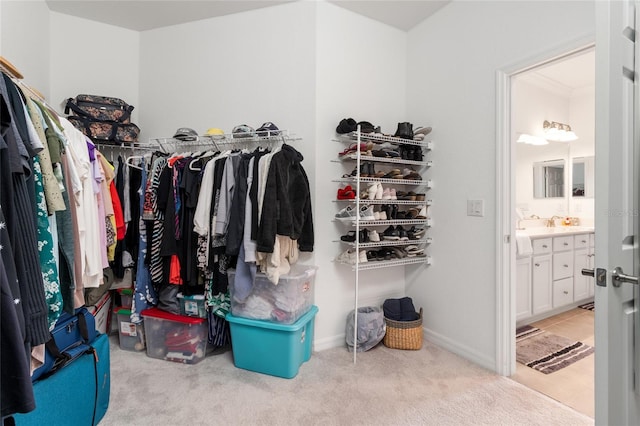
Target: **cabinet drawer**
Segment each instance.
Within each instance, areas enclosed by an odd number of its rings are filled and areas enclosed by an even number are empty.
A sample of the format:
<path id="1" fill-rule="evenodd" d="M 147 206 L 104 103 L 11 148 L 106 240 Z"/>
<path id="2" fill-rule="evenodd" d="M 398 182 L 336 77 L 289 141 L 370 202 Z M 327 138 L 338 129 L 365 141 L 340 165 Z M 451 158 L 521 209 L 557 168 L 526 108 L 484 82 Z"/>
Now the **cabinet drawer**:
<path id="1" fill-rule="evenodd" d="M 557 253 L 553 255 L 553 280 L 557 280 L 574 276 L 573 275 L 574 263 L 574 256 L 573 252 L 568 252 L 564 253 Z"/>
<path id="2" fill-rule="evenodd" d="M 541 239 L 533 239 L 532 242 L 533 254 L 542 254 L 551 253 L 552 249 L 552 238 L 543 238 Z"/>
<path id="3" fill-rule="evenodd" d="M 573 302 L 573 278 L 568 278 L 560 280 L 554 281 L 553 286 L 553 308 L 555 308 L 569 304 Z"/>
<path id="4" fill-rule="evenodd" d="M 573 236 L 566 236 L 562 237 L 554 237 L 553 240 L 553 251 L 563 251 L 572 250 L 573 248 L 573 240 L 574 242 Z"/>
<path id="5" fill-rule="evenodd" d="M 575 235 L 574 238 L 574 249 L 578 249 L 585 248 L 589 247 L 590 241 L 590 235 L 588 234 L 583 234 L 579 235 Z"/>

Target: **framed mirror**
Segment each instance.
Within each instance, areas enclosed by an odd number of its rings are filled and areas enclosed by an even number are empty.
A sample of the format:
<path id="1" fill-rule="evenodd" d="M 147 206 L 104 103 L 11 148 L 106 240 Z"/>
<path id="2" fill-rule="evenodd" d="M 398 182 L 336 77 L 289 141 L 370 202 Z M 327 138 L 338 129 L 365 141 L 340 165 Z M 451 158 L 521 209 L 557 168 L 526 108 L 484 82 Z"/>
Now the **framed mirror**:
<path id="1" fill-rule="evenodd" d="M 571 191 L 572 197 L 576 197 L 593 198 L 594 194 L 594 186 L 595 182 L 594 177 L 594 156 L 589 157 L 574 157 L 572 160 L 572 168 Z"/>
<path id="2" fill-rule="evenodd" d="M 533 190 L 534 198 L 563 198 L 565 195 L 565 159 L 557 159 L 533 163 Z"/>

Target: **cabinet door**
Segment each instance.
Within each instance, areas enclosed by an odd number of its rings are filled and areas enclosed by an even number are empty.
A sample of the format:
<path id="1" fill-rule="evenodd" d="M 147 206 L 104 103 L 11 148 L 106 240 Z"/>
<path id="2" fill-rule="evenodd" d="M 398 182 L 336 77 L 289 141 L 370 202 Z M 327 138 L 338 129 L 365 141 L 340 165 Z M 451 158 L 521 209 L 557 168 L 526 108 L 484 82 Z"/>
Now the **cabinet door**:
<path id="1" fill-rule="evenodd" d="M 573 293 L 573 278 L 566 278 L 560 280 L 554 281 L 553 286 L 553 307 L 556 308 L 564 306 L 569 304 L 573 302 L 574 298 Z"/>
<path id="2" fill-rule="evenodd" d="M 548 311 L 552 308 L 552 280 L 551 255 L 545 255 L 543 256 L 537 256 L 533 257 L 532 276 L 532 305 L 533 315 Z"/>
<path id="3" fill-rule="evenodd" d="M 553 254 L 553 279 L 555 280 L 567 278 L 573 276 L 574 268 L 573 264 L 574 260 L 573 256 L 573 252 L 565 252 L 561 253 L 557 253 Z"/>
<path id="4" fill-rule="evenodd" d="M 517 258 L 516 267 L 516 320 L 518 321 L 530 317 L 532 314 L 531 301 L 531 278 L 532 274 L 531 269 L 531 257 Z"/>
<path id="5" fill-rule="evenodd" d="M 578 301 L 589 297 L 590 289 L 590 283 L 593 279 L 592 277 L 584 276 L 581 272 L 583 268 L 590 268 L 591 258 L 589 249 L 583 249 L 575 250 L 574 255 L 574 286 L 573 290 L 574 296 L 574 301 Z"/>

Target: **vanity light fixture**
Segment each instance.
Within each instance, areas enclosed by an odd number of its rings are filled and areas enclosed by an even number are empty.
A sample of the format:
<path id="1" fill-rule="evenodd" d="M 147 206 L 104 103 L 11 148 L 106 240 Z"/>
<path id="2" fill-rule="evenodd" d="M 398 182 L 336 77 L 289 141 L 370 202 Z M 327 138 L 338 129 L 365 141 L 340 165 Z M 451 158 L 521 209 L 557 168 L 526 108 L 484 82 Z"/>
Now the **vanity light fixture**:
<path id="1" fill-rule="evenodd" d="M 573 141 L 578 139 L 577 135 L 572 131 L 570 125 L 561 123 L 555 121 L 551 122 L 545 120 L 543 123 L 543 129 L 545 133 L 545 138 L 552 141 L 567 142 Z"/>
<path id="2" fill-rule="evenodd" d="M 519 143 L 523 143 L 533 145 L 545 145 L 549 143 L 545 138 L 522 133 L 518 138 L 516 142 Z"/>

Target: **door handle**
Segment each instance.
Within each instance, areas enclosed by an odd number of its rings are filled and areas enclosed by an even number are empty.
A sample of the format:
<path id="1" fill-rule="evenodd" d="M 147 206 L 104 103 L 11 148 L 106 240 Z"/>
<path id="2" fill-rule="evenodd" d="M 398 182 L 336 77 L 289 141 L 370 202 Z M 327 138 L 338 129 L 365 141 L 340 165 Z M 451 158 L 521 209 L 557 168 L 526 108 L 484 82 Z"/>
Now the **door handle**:
<path id="1" fill-rule="evenodd" d="M 618 288 L 622 282 L 626 282 L 638 285 L 639 281 L 638 277 L 633 276 L 624 274 L 621 267 L 617 267 L 612 271 L 613 285 Z"/>
<path id="2" fill-rule="evenodd" d="M 586 268 L 581 270 L 581 274 L 585 276 L 595 277 L 595 273 L 594 269 L 586 269 Z"/>

